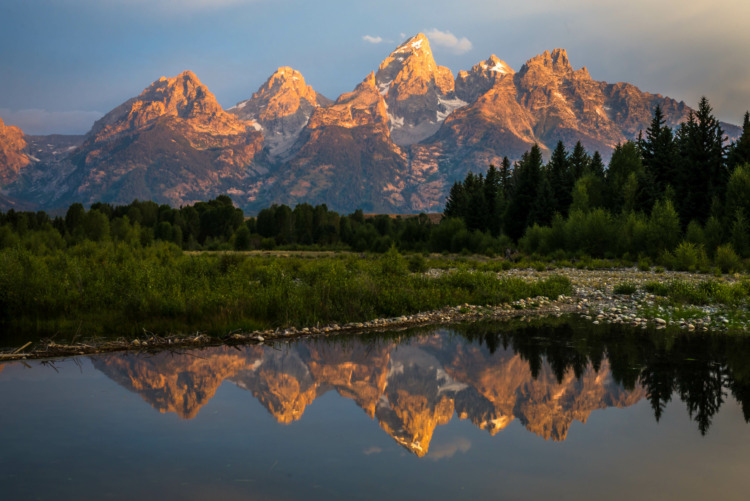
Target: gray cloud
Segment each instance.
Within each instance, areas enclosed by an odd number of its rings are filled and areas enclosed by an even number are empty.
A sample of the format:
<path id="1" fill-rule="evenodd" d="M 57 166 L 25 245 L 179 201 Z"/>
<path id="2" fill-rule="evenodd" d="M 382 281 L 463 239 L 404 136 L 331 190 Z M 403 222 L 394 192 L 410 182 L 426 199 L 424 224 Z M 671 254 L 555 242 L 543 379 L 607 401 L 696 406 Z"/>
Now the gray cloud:
<path id="1" fill-rule="evenodd" d="M 365 35 L 361 38 L 365 41 L 374 44 L 378 44 L 383 42 L 384 41 L 382 37 L 378 36 L 375 36 Z"/>
<path id="2" fill-rule="evenodd" d="M 466 37 L 458 38 L 449 31 L 442 31 L 435 28 L 426 32 L 426 35 L 429 39 L 432 45 L 446 47 L 456 54 L 463 54 L 472 49 L 473 45 Z"/>

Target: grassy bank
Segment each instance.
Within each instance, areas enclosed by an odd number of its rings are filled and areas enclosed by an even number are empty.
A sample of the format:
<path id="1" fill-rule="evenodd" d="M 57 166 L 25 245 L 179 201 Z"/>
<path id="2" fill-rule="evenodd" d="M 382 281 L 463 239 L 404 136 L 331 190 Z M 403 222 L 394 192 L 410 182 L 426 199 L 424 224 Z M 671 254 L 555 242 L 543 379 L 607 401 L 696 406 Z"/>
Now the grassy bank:
<path id="1" fill-rule="evenodd" d="M 213 254 L 186 254 L 174 245 L 164 243 L 146 247 L 134 247 L 122 244 L 86 242 L 71 248 L 38 255 L 21 248 L 3 249 L 0 253 L 0 314 L 5 339 L 19 332 L 22 336 L 59 334 L 65 340 L 76 334 L 136 335 L 146 329 L 157 333 L 206 331 L 217 334 L 235 329 L 256 329 L 290 326 L 311 326 L 324 323 L 361 321 L 408 314 L 459 304 L 496 304 L 539 295 L 554 297 L 571 292 L 570 280 L 556 276 L 534 281 L 512 278 L 498 279 L 495 272 L 476 269 L 478 264 L 470 261 L 433 263 L 420 255 L 405 257 L 393 250 L 382 255 L 361 257 L 349 254 L 310 258 L 299 256 L 250 256 L 239 253 Z M 454 271 L 433 276 L 423 273 L 434 265 L 443 268 L 452 267 Z"/>

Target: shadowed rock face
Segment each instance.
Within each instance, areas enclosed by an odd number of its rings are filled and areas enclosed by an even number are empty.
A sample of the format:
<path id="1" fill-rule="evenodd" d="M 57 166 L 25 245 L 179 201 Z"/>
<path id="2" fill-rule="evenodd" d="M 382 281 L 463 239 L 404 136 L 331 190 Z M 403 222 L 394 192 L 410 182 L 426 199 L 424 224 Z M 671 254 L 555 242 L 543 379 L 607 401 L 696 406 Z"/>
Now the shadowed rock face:
<path id="1" fill-rule="evenodd" d="M 294 147 L 295 154 L 267 187 L 263 199 L 293 205 L 300 201 L 315 204 L 327 203 L 333 206 L 357 207 L 374 212 L 390 212 L 407 203 L 405 197 L 409 190 L 407 175 L 408 161 L 406 154 L 390 140 L 389 122 L 385 100 L 378 90 L 374 74 L 370 74 L 354 91 L 343 95 L 331 106 L 316 108 Z"/>
<path id="2" fill-rule="evenodd" d="M 26 167 L 31 162 L 24 152 L 27 145 L 22 131 L 18 127 L 5 125 L 0 117 L 0 187 L 10 183 L 17 178 L 22 168 Z"/>
<path id="3" fill-rule="evenodd" d="M 535 378 L 527 361 L 510 351 L 490 352 L 485 348 L 467 341 L 436 335 L 414 339 L 406 345 L 387 343 L 374 347 L 359 343 L 338 345 L 309 341 L 281 350 L 259 347 L 206 349 L 194 354 L 159 354 L 148 358 L 136 355 L 115 355 L 96 358 L 94 366 L 162 412 L 173 412 L 189 420 L 209 401 L 223 381 L 227 380 L 248 391 L 281 423 L 287 424 L 302 418 L 306 408 L 318 397 L 332 390 L 353 401 L 400 445 L 420 457 L 426 455 L 436 428 L 449 422 L 455 415 L 494 435 L 517 419 L 530 431 L 545 439 L 564 440 L 573 421 L 585 422 L 592 411 L 609 407 L 626 407 L 634 404 L 646 396 L 643 388 L 626 391 L 613 381 L 608 362 L 603 362 L 598 372 L 588 365 L 578 379 L 571 368 L 560 377 L 545 361 Z"/>

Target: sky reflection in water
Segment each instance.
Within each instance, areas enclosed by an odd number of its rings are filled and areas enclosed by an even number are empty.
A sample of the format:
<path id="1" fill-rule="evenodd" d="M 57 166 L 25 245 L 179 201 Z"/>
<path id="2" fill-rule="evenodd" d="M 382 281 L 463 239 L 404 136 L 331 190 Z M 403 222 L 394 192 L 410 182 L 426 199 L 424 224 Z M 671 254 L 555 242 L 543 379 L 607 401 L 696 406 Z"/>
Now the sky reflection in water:
<path id="1" fill-rule="evenodd" d="M 51 363 L 16 363 L 0 366 L 0 390 L 5 406 L 0 416 L 0 484 L 12 499 L 146 498 L 229 499 L 434 498 L 577 499 L 599 497 L 616 499 L 680 497 L 684 499 L 743 499 L 750 460 L 750 431 L 743 408 L 748 409 L 750 342 L 736 339 L 609 331 L 585 331 L 561 322 L 558 326 L 500 331 L 496 325 L 475 325 L 450 332 L 440 331 L 414 336 L 313 340 L 273 347 L 224 347 L 176 353 L 110 355 Z"/>

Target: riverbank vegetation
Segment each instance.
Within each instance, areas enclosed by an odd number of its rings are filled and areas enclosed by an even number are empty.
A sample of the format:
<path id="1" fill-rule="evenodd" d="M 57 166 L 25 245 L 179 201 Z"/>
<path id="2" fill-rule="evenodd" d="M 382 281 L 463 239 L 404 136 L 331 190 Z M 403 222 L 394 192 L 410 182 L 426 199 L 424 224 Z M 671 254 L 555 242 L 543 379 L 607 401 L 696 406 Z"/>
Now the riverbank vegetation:
<path id="1" fill-rule="evenodd" d="M 141 334 L 143 329 L 164 332 L 193 332 L 198 330 L 224 334 L 233 329 L 253 330 L 272 327 L 307 326 L 337 322 L 365 321 L 380 317 L 390 317 L 437 309 L 448 305 L 502 303 L 528 297 L 545 296 L 552 298 L 571 292 L 570 281 L 560 276 L 531 281 L 514 278 L 497 278 L 497 273 L 475 269 L 472 265 L 456 263 L 454 271 L 433 277 L 420 271 L 429 266 L 420 255 L 417 263 L 404 257 L 394 248 L 382 255 L 361 256 L 346 254 L 323 258 L 252 256 L 239 253 L 185 253 L 172 243 L 161 243 L 143 247 L 111 242 L 98 243 L 88 241 L 67 249 L 40 254 L 18 247 L 0 250 L 0 313 L 6 333 L 16 330 L 53 334 L 57 331 L 67 337 L 76 332 L 130 335 Z"/>

